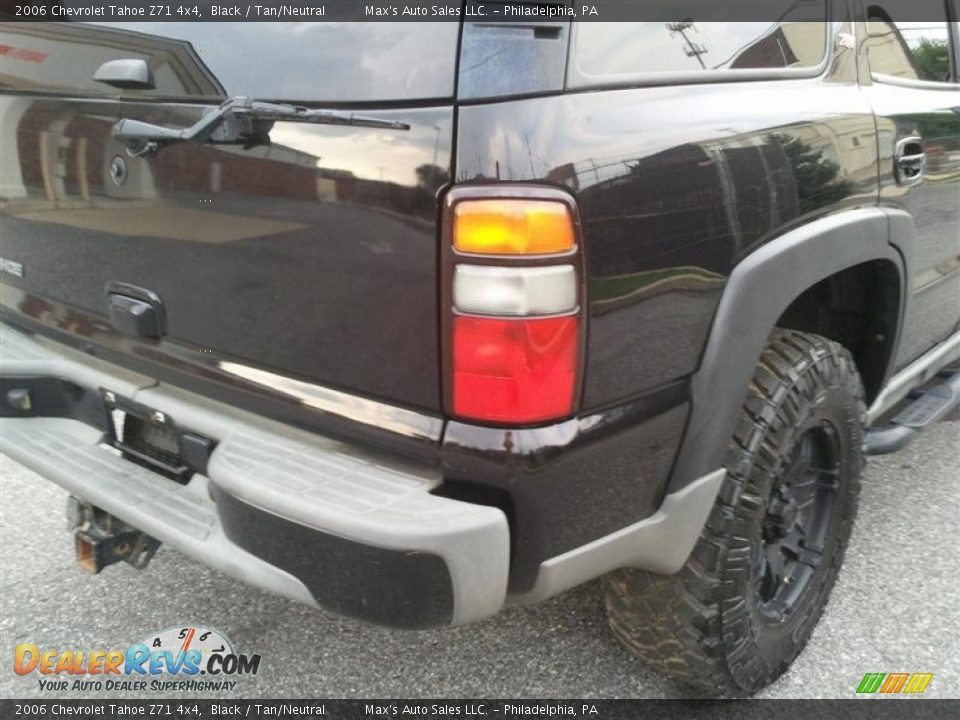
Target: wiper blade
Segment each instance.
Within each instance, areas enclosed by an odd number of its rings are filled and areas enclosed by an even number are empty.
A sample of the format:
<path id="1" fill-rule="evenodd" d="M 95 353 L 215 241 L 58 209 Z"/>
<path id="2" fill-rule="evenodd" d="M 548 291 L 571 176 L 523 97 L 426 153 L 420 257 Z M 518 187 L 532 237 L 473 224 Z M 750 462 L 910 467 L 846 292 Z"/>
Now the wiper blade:
<path id="1" fill-rule="evenodd" d="M 247 101 L 247 103 L 233 107 L 233 113 L 238 116 L 244 116 L 262 120 L 299 122 L 334 125 L 355 126 L 401 130 L 410 130 L 410 125 L 403 122 L 387 120 L 358 114 L 351 112 L 320 109 L 309 109 L 305 107 L 288 104 L 280 104 L 257 101 Z"/>
<path id="2" fill-rule="evenodd" d="M 350 112 L 308 108 L 290 104 L 262 102 L 245 97 L 235 97 L 227 100 L 215 109 L 207 113 L 195 124 L 186 128 L 172 128 L 130 119 L 121 119 L 113 126 L 112 136 L 126 145 L 129 153 L 136 156 L 153 154 L 166 145 L 179 142 L 226 144 L 240 144 L 246 147 L 269 144 L 269 133 L 274 122 L 279 121 L 403 130 L 410 130 L 410 124 Z"/>

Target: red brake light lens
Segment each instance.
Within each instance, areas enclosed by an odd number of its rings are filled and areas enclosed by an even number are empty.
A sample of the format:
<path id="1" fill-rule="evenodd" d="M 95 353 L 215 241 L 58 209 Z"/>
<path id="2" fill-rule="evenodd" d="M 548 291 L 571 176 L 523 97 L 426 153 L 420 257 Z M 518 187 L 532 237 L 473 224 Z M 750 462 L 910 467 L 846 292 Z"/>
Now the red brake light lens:
<path id="1" fill-rule="evenodd" d="M 496 422 L 514 423 L 533 422 L 560 417 L 572 413 L 578 353 L 579 319 L 575 316 L 528 319 L 501 319 L 485 317 L 455 316 L 453 326 L 453 411 L 460 416 Z"/>

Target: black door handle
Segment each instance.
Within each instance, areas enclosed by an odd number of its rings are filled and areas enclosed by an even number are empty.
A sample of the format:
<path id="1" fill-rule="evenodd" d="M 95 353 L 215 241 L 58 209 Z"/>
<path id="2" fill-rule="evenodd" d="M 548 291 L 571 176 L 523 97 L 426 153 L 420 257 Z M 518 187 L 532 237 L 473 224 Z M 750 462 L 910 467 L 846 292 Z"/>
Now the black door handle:
<path id="1" fill-rule="evenodd" d="M 149 290 L 124 283 L 112 282 L 106 286 L 109 315 L 113 327 L 121 333 L 130 337 L 157 339 L 163 337 L 166 332 L 166 317 L 164 304 L 157 294 Z"/>

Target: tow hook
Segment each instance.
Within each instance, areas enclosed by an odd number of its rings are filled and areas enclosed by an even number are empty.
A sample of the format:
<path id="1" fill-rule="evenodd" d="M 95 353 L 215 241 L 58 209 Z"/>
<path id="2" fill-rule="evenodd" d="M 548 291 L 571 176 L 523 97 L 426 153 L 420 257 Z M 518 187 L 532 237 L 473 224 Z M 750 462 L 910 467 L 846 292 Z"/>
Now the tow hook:
<path id="1" fill-rule="evenodd" d="M 120 561 L 126 562 L 139 570 L 144 569 L 153 557 L 161 543 L 154 538 L 128 525 L 119 519 L 92 504 L 71 496 L 67 505 L 68 528 L 74 532 L 77 563 L 82 570 L 91 574 L 97 574 L 105 567 Z"/>

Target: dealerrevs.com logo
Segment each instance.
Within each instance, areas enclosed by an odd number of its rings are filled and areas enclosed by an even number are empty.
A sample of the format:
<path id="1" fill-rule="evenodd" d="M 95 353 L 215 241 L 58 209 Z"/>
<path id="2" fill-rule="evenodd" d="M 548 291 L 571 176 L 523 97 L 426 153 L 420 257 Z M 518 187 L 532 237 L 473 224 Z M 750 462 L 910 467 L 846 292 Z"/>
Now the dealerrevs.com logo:
<path id="1" fill-rule="evenodd" d="M 259 654 L 248 655 L 236 653 L 230 641 L 218 631 L 199 626 L 185 626 L 164 630 L 124 649 L 101 649 L 79 650 L 41 649 L 36 644 L 25 643 L 15 646 L 14 672 L 22 677 L 36 676 L 41 690 L 98 692 L 109 691 L 232 691 L 238 684 L 237 676 L 255 675 L 259 669 L 261 658 Z"/>

